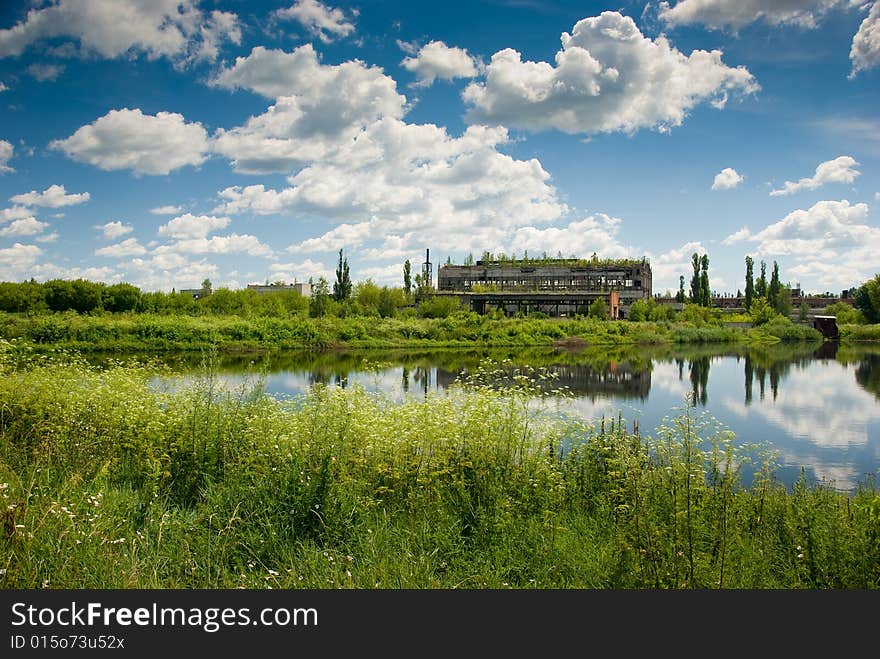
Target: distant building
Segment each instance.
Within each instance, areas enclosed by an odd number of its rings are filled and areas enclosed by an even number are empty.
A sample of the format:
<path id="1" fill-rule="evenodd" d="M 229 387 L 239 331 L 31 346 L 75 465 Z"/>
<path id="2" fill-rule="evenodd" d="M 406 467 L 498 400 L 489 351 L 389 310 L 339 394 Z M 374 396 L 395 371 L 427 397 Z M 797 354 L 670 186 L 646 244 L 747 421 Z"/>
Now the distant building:
<path id="1" fill-rule="evenodd" d="M 501 309 L 506 313 L 521 313 L 540 312 L 552 316 L 570 316 L 587 313 L 590 305 L 598 299 L 604 299 L 611 319 L 624 317 L 634 301 L 650 298 L 652 281 L 651 266 L 647 260 L 617 259 L 603 260 L 595 258 L 589 259 L 563 259 L 481 260 L 472 265 L 443 265 L 439 267 L 437 288 L 426 294 L 435 296 L 456 295 L 462 306 L 481 314 L 492 308 Z"/>
<path id="2" fill-rule="evenodd" d="M 307 283 L 294 283 L 292 284 L 274 283 L 265 285 L 249 284 L 247 287 L 248 290 L 252 290 L 258 293 L 269 293 L 285 291 L 294 291 L 305 297 L 311 297 L 311 286 Z"/>

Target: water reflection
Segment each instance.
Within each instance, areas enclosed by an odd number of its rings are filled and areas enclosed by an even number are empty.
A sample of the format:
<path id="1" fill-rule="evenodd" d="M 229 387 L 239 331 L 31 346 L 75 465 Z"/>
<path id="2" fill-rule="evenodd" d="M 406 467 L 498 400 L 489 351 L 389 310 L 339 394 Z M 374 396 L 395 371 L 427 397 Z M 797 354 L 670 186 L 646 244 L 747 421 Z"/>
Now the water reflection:
<path id="1" fill-rule="evenodd" d="M 576 351 L 549 348 L 492 350 L 380 351 L 287 353 L 263 357 L 220 356 L 214 369 L 230 387 L 238 387 L 248 378 L 260 378 L 267 392 L 281 396 L 303 393 L 316 383 L 347 387 L 357 385 L 396 399 L 442 394 L 460 379 L 475 373 L 488 358 L 497 370 L 497 387 L 528 369 L 539 369 L 553 376 L 538 385 L 552 397 L 552 390 L 563 388 L 568 394 L 556 401 L 560 409 L 590 419 L 624 416 L 647 434 L 683 409 L 687 401 L 735 432 L 740 443 L 765 443 L 777 453 L 782 480 L 793 482 L 804 468 L 809 478 L 826 481 L 841 489 L 854 489 L 880 466 L 880 345 L 855 346 L 822 345 L 780 345 L 756 348 L 706 346 L 618 348 L 593 347 Z M 199 371 L 198 358 L 177 357 L 169 363 L 183 378 Z"/>

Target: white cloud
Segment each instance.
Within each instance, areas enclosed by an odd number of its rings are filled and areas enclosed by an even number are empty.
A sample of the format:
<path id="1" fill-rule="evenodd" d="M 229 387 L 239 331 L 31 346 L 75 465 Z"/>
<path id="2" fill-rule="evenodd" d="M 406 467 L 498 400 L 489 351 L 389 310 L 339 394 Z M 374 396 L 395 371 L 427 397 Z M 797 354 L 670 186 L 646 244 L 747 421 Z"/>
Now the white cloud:
<path id="1" fill-rule="evenodd" d="M 701 24 L 712 29 L 730 28 L 736 30 L 754 22 L 761 21 L 771 25 L 790 24 L 805 28 L 814 28 L 829 10 L 838 7 L 857 6 L 865 0 L 679 0 L 673 7 L 667 2 L 661 2 L 659 18 L 671 26 Z"/>
<path id="2" fill-rule="evenodd" d="M 33 215 L 33 211 L 31 209 L 24 206 L 14 206 L 9 208 L 0 210 L 0 222 L 5 222 L 11 220 L 27 218 Z"/>
<path id="3" fill-rule="evenodd" d="M 219 217 L 204 215 L 197 216 L 187 213 L 172 219 L 158 229 L 158 234 L 180 240 L 205 238 L 210 233 L 225 228 L 230 222 L 229 217 Z"/>
<path id="4" fill-rule="evenodd" d="M 35 241 L 42 243 L 49 243 L 56 242 L 60 235 L 58 232 L 52 232 L 54 233 L 46 234 L 35 237 Z"/>
<path id="5" fill-rule="evenodd" d="M 721 241 L 723 245 L 727 246 L 741 242 L 750 238 L 752 234 L 747 227 L 743 227 L 738 230 Z"/>
<path id="6" fill-rule="evenodd" d="M 119 243 L 94 250 L 95 256 L 102 256 L 119 258 L 131 256 L 137 256 L 145 254 L 148 251 L 140 244 L 136 238 L 129 238 Z"/>
<path id="7" fill-rule="evenodd" d="M 83 279 L 96 282 L 113 283 L 121 281 L 121 275 L 111 266 L 95 267 L 69 267 L 52 263 L 41 263 L 28 268 L 27 277 L 32 277 L 39 281 L 45 281 L 51 279 L 64 279 L 68 280 Z"/>
<path id="8" fill-rule="evenodd" d="M 798 182 L 786 181 L 782 188 L 770 191 L 770 196 L 782 196 L 805 190 L 813 190 L 827 183 L 852 183 L 861 173 L 854 168 L 860 164 L 849 156 L 840 156 L 832 160 L 821 163 L 816 167 L 814 176 L 800 179 Z"/>
<path id="9" fill-rule="evenodd" d="M 198 8 L 199 0 L 88 0 L 57 0 L 48 6 L 30 8 L 24 20 L 7 29 L 0 29 L 0 57 L 18 56 L 37 43 L 53 39 L 68 39 L 79 43 L 81 56 L 97 55 L 106 58 L 144 54 L 150 59 L 166 57 L 183 64 L 204 59 L 215 60 L 219 41 L 226 39 L 238 44 L 240 37 L 237 17 L 231 13 L 215 11 L 207 14 Z"/>
<path id="10" fill-rule="evenodd" d="M 404 68 L 414 73 L 417 79 L 416 86 L 429 86 L 438 78 L 442 80 L 451 80 L 455 78 L 473 78 L 478 74 L 479 68 L 475 59 L 469 55 L 465 49 L 447 46 L 443 41 L 431 41 L 420 49 L 415 57 L 407 57 L 400 63 Z"/>
<path id="11" fill-rule="evenodd" d="M 131 169 L 138 174 L 162 175 L 186 165 L 199 165 L 206 159 L 209 146 L 206 132 L 200 123 L 186 123 L 182 115 L 168 112 L 159 112 L 155 115 L 146 115 L 139 109 L 112 110 L 92 123 L 81 127 L 67 139 L 50 142 L 50 148 L 62 150 L 67 156 L 75 160 L 91 164 L 103 170 Z"/>
<path id="12" fill-rule="evenodd" d="M 126 225 L 119 221 L 111 221 L 101 225 L 96 225 L 95 228 L 101 231 L 105 239 L 114 240 L 133 231 L 133 227 L 130 225 Z"/>
<path id="13" fill-rule="evenodd" d="M 270 247 L 262 243 L 253 235 L 230 234 L 226 236 L 221 236 L 186 238 L 180 239 L 170 245 L 165 245 L 155 248 L 154 253 L 158 255 L 169 252 L 199 254 L 207 253 L 220 254 L 246 253 L 252 256 L 270 257 L 274 254 Z"/>
<path id="14" fill-rule="evenodd" d="M 16 281 L 24 278 L 28 271 L 37 261 L 43 252 L 40 248 L 34 245 L 27 245 L 16 242 L 10 248 L 0 248 L 0 280 L 7 281 Z"/>
<path id="15" fill-rule="evenodd" d="M 701 256 L 709 251 L 699 242 L 688 242 L 679 247 L 668 250 L 659 254 L 648 252 L 647 256 L 650 260 L 652 275 L 652 287 L 655 292 L 667 289 L 678 290 L 679 278 L 682 274 L 685 278 L 685 287 L 687 292 L 693 270 L 692 263 L 692 256 L 695 252 Z M 713 274 L 710 260 L 710 284 L 713 289 L 717 289 L 723 285 Z"/>
<path id="16" fill-rule="evenodd" d="M 564 227 L 549 227 L 542 229 L 530 226 L 517 229 L 510 240 L 510 249 L 521 256 L 526 250 L 533 256 L 537 256 L 545 252 L 553 257 L 558 253 L 568 256 L 589 257 L 594 251 L 600 258 L 619 258 L 632 256 L 632 250 L 620 243 L 617 236 L 622 220 L 602 213 L 598 213 L 577 221 L 573 221 Z"/>
<path id="17" fill-rule="evenodd" d="M 181 207 L 172 205 L 166 205 L 150 209 L 150 213 L 154 215 L 174 215 L 179 213 L 182 209 Z"/>
<path id="18" fill-rule="evenodd" d="M 728 167 L 725 168 L 715 176 L 711 190 L 724 190 L 736 188 L 744 179 L 735 169 Z"/>
<path id="19" fill-rule="evenodd" d="M 27 72 L 35 79 L 40 82 L 53 81 L 57 79 L 58 77 L 65 69 L 65 65 L 59 65 L 39 63 L 33 63 L 27 67 Z"/>
<path id="20" fill-rule="evenodd" d="M 301 282 L 308 282 L 311 277 L 315 283 L 322 276 L 330 282 L 334 279 L 334 269 L 321 262 L 317 262 L 307 258 L 304 262 L 273 263 L 269 265 L 269 270 L 273 273 L 270 279 L 274 281 L 279 280 L 290 282 L 296 281 Z"/>
<path id="21" fill-rule="evenodd" d="M 20 237 L 36 235 L 42 232 L 48 226 L 48 223 L 38 221 L 33 217 L 26 217 L 28 218 L 18 219 L 13 221 L 7 226 L 0 231 L 0 236 L 5 237 Z"/>
<path id="22" fill-rule="evenodd" d="M 0 174 L 14 172 L 15 170 L 7 164 L 13 156 L 14 148 L 12 144 L 4 140 L 0 139 Z"/>
<path id="23" fill-rule="evenodd" d="M 287 251 L 291 253 L 326 251 L 337 251 L 341 248 L 351 247 L 359 244 L 372 235 L 374 229 L 368 221 L 356 224 L 350 224 L 344 223 L 334 228 L 317 238 L 308 239 L 288 247 Z"/>
<path id="24" fill-rule="evenodd" d="M 402 118 L 406 99 L 396 91 L 396 83 L 379 68 L 352 61 L 337 65 L 321 65 L 312 45 L 304 45 L 290 53 L 257 47 L 246 57 L 239 57 L 231 68 L 224 69 L 213 79 L 212 84 L 230 89 L 243 88 L 277 100 L 265 113 L 250 118 L 245 125 L 228 130 L 218 129 L 213 146 L 214 151 L 228 157 L 238 171 L 249 173 L 287 171 L 312 161 L 326 159 L 347 146 L 365 126 L 383 117 Z"/>
<path id="25" fill-rule="evenodd" d="M 219 193 L 222 202 L 213 213 L 233 213 L 317 215 L 331 222 L 360 224 L 369 218 L 371 236 L 384 245 L 412 234 L 417 245 L 429 244 L 443 250 L 482 249 L 500 239 L 507 229 L 551 222 L 563 216 L 568 210 L 549 183 L 549 175 L 537 160 L 517 160 L 496 150 L 498 145 L 508 141 L 506 129 L 471 126 L 459 137 L 451 137 L 442 126 L 408 124 L 394 119 L 384 119 L 369 126 L 333 161 L 313 163 L 288 179 L 290 187 L 274 190 L 261 184 L 229 187 Z"/>
<path id="26" fill-rule="evenodd" d="M 880 229 L 867 224 L 869 206 L 864 203 L 851 204 L 848 200 L 835 201 L 819 201 L 808 209 L 795 210 L 782 219 L 757 232 L 744 235 L 742 239 L 755 243 L 757 253 L 769 257 L 785 258 L 791 262 L 786 268 L 787 272 L 803 281 L 814 280 L 818 285 L 831 288 L 846 287 L 860 283 L 865 279 L 865 273 L 880 271 Z"/>
<path id="27" fill-rule="evenodd" d="M 869 14 L 862 22 L 858 31 L 853 39 L 850 52 L 850 58 L 852 63 L 851 78 L 861 71 L 867 69 L 872 68 L 880 64 L 880 0 L 876 0 L 872 6 Z"/>
<path id="28" fill-rule="evenodd" d="M 9 199 L 14 203 L 29 207 L 32 206 L 55 208 L 78 204 L 86 202 L 90 199 L 90 193 L 86 192 L 73 194 L 67 194 L 64 185 L 53 184 L 42 192 L 32 191 L 14 196 Z"/>
<path id="29" fill-rule="evenodd" d="M 154 256 L 150 258 L 136 258 L 117 266 L 134 275 L 126 278 L 145 290 L 161 290 L 169 293 L 172 289 L 180 290 L 187 288 L 199 288 L 204 278 L 210 278 L 217 285 L 219 270 L 216 265 L 205 260 L 191 261 L 179 254 L 164 254 Z"/>
<path id="30" fill-rule="evenodd" d="M 273 15 L 281 19 L 295 20 L 301 24 L 314 36 L 318 38 L 324 43 L 328 43 L 338 38 L 347 36 L 356 30 L 354 24 L 347 18 L 342 10 L 327 6 L 316 0 L 298 0 L 288 8 L 278 9 Z"/>
<path id="31" fill-rule="evenodd" d="M 583 19 L 576 24 L 571 34 L 562 33 L 562 49 L 556 53 L 555 63 L 522 61 L 520 53 L 510 48 L 494 53 L 487 68 L 485 82 L 472 82 L 463 92 L 463 98 L 470 106 L 467 117 L 471 123 L 488 123 L 535 130 L 556 129 L 569 134 L 588 134 L 619 131 L 631 133 L 643 128 L 666 131 L 681 124 L 689 112 L 701 102 L 707 101 L 719 109 L 732 93 L 755 93 L 760 87 L 745 67 L 732 68 L 722 63 L 722 51 L 695 50 L 688 56 L 673 48 L 662 34 L 654 40 L 644 37 L 632 19 L 615 12 L 605 11 L 600 16 Z"/>

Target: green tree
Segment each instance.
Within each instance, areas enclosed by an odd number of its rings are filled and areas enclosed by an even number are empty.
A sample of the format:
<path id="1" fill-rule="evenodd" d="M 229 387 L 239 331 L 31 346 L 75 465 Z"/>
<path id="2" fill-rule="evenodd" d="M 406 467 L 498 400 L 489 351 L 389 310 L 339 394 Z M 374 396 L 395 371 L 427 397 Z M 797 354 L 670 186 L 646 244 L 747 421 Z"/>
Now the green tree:
<path id="1" fill-rule="evenodd" d="M 767 296 L 766 263 L 762 259 L 760 266 L 760 275 L 755 285 L 755 297 L 766 298 Z"/>
<path id="2" fill-rule="evenodd" d="M 778 265 L 776 261 L 774 261 L 769 285 L 767 291 L 767 298 L 770 305 L 774 310 L 779 311 L 779 307 L 781 288 Z"/>
<path id="3" fill-rule="evenodd" d="M 680 275 L 679 282 L 679 289 L 677 293 L 675 298 L 676 302 L 683 303 L 686 301 L 686 296 L 684 287 L 685 285 L 685 279 L 683 275 Z"/>
<path id="4" fill-rule="evenodd" d="M 411 267 L 411 263 L 409 259 L 404 262 L 403 269 L 403 273 L 404 291 L 406 296 L 409 297 L 411 294 L 412 288 Z"/>
<path id="5" fill-rule="evenodd" d="M 351 297 L 352 290 L 352 283 L 350 278 L 349 267 L 347 257 L 343 258 L 343 250 L 340 248 L 338 266 L 336 272 L 336 279 L 333 286 L 333 298 L 338 302 L 343 302 Z"/>
<path id="6" fill-rule="evenodd" d="M 105 288 L 103 292 L 103 301 L 102 305 L 105 310 L 112 312 L 124 312 L 137 310 L 140 305 L 141 299 L 141 290 L 133 285 L 126 283 L 118 283 Z"/>
<path id="7" fill-rule="evenodd" d="M 699 254 L 695 252 L 692 256 L 692 261 L 693 273 L 690 284 L 690 301 L 695 304 L 701 304 L 702 299 L 700 277 L 700 269 L 701 263 Z"/>
<path id="8" fill-rule="evenodd" d="M 644 300 L 639 299 L 639 300 L 634 301 L 630 307 L 628 319 L 634 322 L 639 322 L 648 320 L 650 310 L 647 302 Z"/>
<path id="9" fill-rule="evenodd" d="M 746 268 L 745 283 L 745 308 L 747 312 L 750 308 L 755 296 L 754 271 L 754 261 L 752 257 L 747 255 L 745 258 Z"/>
<path id="10" fill-rule="evenodd" d="M 311 288 L 311 293 L 309 309 L 309 315 L 312 317 L 322 317 L 326 315 L 330 305 L 331 299 L 328 282 L 322 275 L 315 284 Z"/>
<path id="11" fill-rule="evenodd" d="M 800 306 L 799 313 L 799 320 L 804 323 L 807 319 L 810 311 L 810 306 L 806 301 L 802 301 Z"/>
<path id="12" fill-rule="evenodd" d="M 598 298 L 590 304 L 589 311 L 589 317 L 604 320 L 609 319 L 609 314 L 606 302 L 605 302 L 604 298 Z"/>
<path id="13" fill-rule="evenodd" d="M 855 307 L 860 310 L 868 323 L 876 323 L 880 322 L 880 274 L 876 274 L 873 278 L 862 285 L 857 289 L 854 298 Z"/>
<path id="14" fill-rule="evenodd" d="M 700 291 L 701 297 L 700 304 L 705 307 L 711 307 L 711 293 L 708 274 L 709 262 L 708 255 L 704 253 L 701 258 L 700 263 L 701 267 L 700 280 Z"/>

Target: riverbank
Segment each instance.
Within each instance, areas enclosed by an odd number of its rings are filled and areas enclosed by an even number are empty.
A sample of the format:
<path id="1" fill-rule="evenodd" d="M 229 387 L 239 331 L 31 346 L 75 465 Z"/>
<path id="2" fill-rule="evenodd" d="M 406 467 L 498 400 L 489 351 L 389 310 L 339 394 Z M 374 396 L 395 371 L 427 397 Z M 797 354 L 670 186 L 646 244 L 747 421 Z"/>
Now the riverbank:
<path id="1" fill-rule="evenodd" d="M 296 316 L 290 318 L 137 314 L 84 315 L 69 312 L 42 315 L 0 314 L 0 337 L 39 350 L 56 347 L 81 351 L 158 352 L 214 349 L 224 352 L 341 348 L 469 347 L 545 346 L 571 344 L 584 345 L 718 343 L 768 344 L 783 341 L 821 341 L 821 335 L 811 327 L 793 323 L 781 317 L 758 327 L 726 327 L 721 322 L 629 321 L 605 321 L 581 317 L 570 319 L 498 318 L 468 313 L 454 314 L 445 318 L 383 318 L 379 317 L 315 318 Z"/>
<path id="2" fill-rule="evenodd" d="M 715 588 L 877 588 L 880 584 L 880 497 L 871 482 L 851 495 L 803 482 L 788 490 L 774 476 L 772 459 L 749 461 L 734 447 L 731 434 L 689 408 L 654 433 L 636 434 L 615 421 L 594 425 L 577 418 L 544 414 L 530 382 L 502 391 L 481 384 L 480 377 L 445 396 L 395 402 L 359 389 L 316 386 L 299 400 L 278 400 L 251 388 L 224 390 L 209 372 L 184 390 L 158 391 L 149 386 L 154 367 L 123 365 L 95 368 L 76 361 L 48 360 L 15 370 L 4 357 L 0 397 L 4 401 L 0 438 L 0 494 L 7 522 L 0 531 L 0 587 L 7 588 Z"/>

